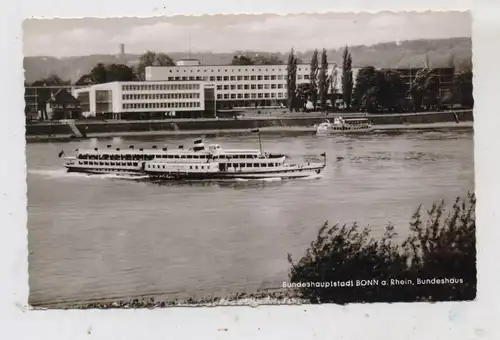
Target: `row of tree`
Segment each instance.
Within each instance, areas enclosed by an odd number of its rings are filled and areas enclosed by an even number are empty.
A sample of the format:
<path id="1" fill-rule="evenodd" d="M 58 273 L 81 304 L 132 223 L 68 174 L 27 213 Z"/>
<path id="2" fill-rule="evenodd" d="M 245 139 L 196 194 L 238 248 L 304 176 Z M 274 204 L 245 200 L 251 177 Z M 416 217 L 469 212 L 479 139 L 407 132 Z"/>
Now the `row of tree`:
<path id="1" fill-rule="evenodd" d="M 472 67 L 467 67 L 454 75 L 453 84 L 447 93 L 441 94 L 439 77 L 432 68 L 423 68 L 418 71 L 409 84 L 405 82 L 400 73 L 394 70 L 386 69 L 380 70 L 370 66 L 361 68 L 358 73 L 354 84 L 352 68 L 352 57 L 347 46 L 343 53 L 341 84 L 341 96 L 345 110 L 353 109 L 370 112 L 376 112 L 383 111 L 392 112 L 409 110 L 418 111 L 426 109 L 438 109 L 443 106 L 457 104 L 469 108 L 473 107 L 472 84 Z M 312 104 L 312 109 L 316 110 L 318 103 L 323 110 L 328 109 L 327 101 L 329 97 L 331 107 L 335 108 L 335 102 L 339 96 L 337 92 L 337 70 L 335 64 L 332 71 L 329 75 L 326 49 L 321 53 L 321 63 L 318 62 L 318 50 L 314 51 L 310 65 L 309 83 L 296 84 L 297 56 L 296 58 L 293 48 L 288 58 L 287 73 L 288 106 L 290 111 L 307 108 L 308 103 Z M 411 97 L 411 101 L 406 100 Z"/>
<path id="2" fill-rule="evenodd" d="M 96 83 L 102 83 L 118 81 L 124 81 L 145 80 L 145 69 L 149 66 L 174 66 L 175 64 L 172 58 L 165 54 L 148 51 L 139 57 L 139 62 L 133 67 L 123 64 L 113 63 L 109 64 L 99 63 L 92 68 L 88 75 L 91 76 Z M 71 82 L 62 79 L 56 75 L 50 75 L 48 77 L 38 80 L 31 84 L 24 84 L 27 86 L 49 86 L 70 85 Z"/>
<path id="3" fill-rule="evenodd" d="M 404 82 L 401 76 L 397 71 L 391 70 L 377 70 L 372 67 L 365 67 L 360 70 L 356 79 L 356 86 L 353 92 L 353 100 L 355 107 L 368 112 L 386 111 L 393 112 L 408 109 L 415 111 L 419 111 L 431 109 L 439 109 L 443 107 L 458 104 L 463 107 L 472 108 L 474 103 L 473 97 L 472 76 L 472 69 L 466 69 L 459 72 L 454 75 L 452 84 L 443 95 L 440 90 L 441 85 L 439 77 L 433 69 L 425 68 L 419 70 L 411 81 L 409 85 Z M 410 102 L 406 99 L 410 97 Z"/>
<path id="4" fill-rule="evenodd" d="M 311 103 L 312 109 L 317 110 L 318 103 L 323 109 L 327 109 L 328 99 L 333 107 L 338 95 L 337 90 L 337 84 L 338 72 L 337 67 L 335 63 L 332 70 L 329 74 L 329 67 L 326 48 L 322 50 L 321 57 L 319 58 L 318 50 L 314 50 L 310 65 L 309 83 L 296 84 L 297 72 L 297 64 L 300 62 L 292 49 L 288 59 L 287 70 L 287 84 L 288 106 L 290 111 L 306 108 L 308 103 Z M 352 58 L 347 46 L 343 54 L 342 76 L 341 78 L 343 91 L 342 94 L 344 103 L 350 107 L 353 84 L 352 63 Z"/>
<path id="5" fill-rule="evenodd" d="M 151 66 L 174 66 L 175 64 L 172 58 L 163 53 L 159 53 L 148 51 L 140 57 L 137 65 L 133 67 L 121 64 L 111 64 L 105 65 L 102 63 L 97 64 L 90 72 L 91 75 L 97 83 L 103 83 L 117 81 L 124 81 L 145 80 L 145 68 Z"/>

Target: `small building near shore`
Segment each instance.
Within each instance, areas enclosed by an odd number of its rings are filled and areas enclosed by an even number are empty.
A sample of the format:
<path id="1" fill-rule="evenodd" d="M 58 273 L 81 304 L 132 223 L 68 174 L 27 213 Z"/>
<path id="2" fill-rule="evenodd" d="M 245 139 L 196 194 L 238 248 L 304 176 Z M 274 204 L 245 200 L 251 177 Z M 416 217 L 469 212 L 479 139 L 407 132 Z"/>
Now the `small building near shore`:
<path id="1" fill-rule="evenodd" d="M 215 98 L 213 86 L 197 81 L 167 82 L 162 81 L 132 81 L 128 82 L 113 82 L 93 85 L 75 90 L 74 94 L 80 102 L 83 113 L 86 117 L 93 116 L 105 119 L 150 119 L 187 118 L 215 117 Z"/>
<path id="2" fill-rule="evenodd" d="M 81 114 L 81 106 L 79 100 L 72 96 L 66 89 L 60 89 L 55 92 L 52 92 L 50 98 L 46 104 L 46 111 L 48 115 L 51 119 L 76 119 L 80 118 Z"/>

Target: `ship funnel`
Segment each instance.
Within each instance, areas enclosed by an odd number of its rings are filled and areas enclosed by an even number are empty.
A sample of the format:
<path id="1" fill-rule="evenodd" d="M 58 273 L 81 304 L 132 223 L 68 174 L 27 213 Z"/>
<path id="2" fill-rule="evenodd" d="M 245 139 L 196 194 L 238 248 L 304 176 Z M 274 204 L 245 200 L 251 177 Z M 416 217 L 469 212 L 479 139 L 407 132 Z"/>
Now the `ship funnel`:
<path id="1" fill-rule="evenodd" d="M 194 141 L 194 144 L 193 151 L 200 151 L 205 149 L 205 147 L 202 139 L 198 139 Z"/>

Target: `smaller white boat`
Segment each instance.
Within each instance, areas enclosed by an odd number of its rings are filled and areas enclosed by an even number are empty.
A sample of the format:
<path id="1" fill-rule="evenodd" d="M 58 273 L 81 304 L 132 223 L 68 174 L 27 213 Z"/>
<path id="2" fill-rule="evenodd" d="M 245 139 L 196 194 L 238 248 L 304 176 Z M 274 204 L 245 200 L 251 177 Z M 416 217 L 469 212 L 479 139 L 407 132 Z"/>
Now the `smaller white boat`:
<path id="1" fill-rule="evenodd" d="M 339 134 L 340 133 L 364 133 L 373 131 L 373 126 L 371 122 L 365 118 L 361 118 L 345 119 L 341 117 L 335 117 L 333 124 L 328 120 L 326 120 L 318 125 L 317 125 L 316 129 L 317 135 L 327 135 L 333 133 Z"/>

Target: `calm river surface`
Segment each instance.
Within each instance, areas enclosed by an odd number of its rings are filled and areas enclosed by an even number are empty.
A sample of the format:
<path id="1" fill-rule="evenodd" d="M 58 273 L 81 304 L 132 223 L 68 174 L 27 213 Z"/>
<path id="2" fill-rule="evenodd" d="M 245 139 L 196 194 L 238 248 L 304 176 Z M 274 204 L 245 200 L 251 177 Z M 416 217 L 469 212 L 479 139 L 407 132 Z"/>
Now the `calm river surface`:
<path id="1" fill-rule="evenodd" d="M 375 236 L 379 236 L 388 222 L 392 222 L 401 236 L 407 235 L 410 217 L 419 204 L 429 205 L 443 198 L 449 203 L 457 196 L 474 190 L 473 149 L 473 132 L 463 131 L 346 136 L 261 136 L 265 151 L 285 153 L 294 160 L 300 161 L 314 158 L 327 151 L 329 165 L 321 178 L 286 181 L 242 181 L 218 183 L 171 183 L 163 185 L 107 176 L 90 176 L 66 173 L 57 154 L 63 148 L 68 155 L 74 149 L 88 146 L 112 144 L 126 146 L 133 143 L 138 146 L 191 144 L 194 138 L 172 137 L 129 139 L 106 139 L 67 143 L 31 143 L 27 145 L 28 183 L 28 207 L 30 298 L 31 303 L 84 302 L 91 299 L 128 298 L 144 295 L 172 298 L 198 297 L 279 287 L 288 274 L 287 252 L 297 260 L 316 235 L 317 230 L 324 221 L 369 225 Z M 235 148 L 258 148 L 256 136 L 215 137 L 208 141 Z"/>

